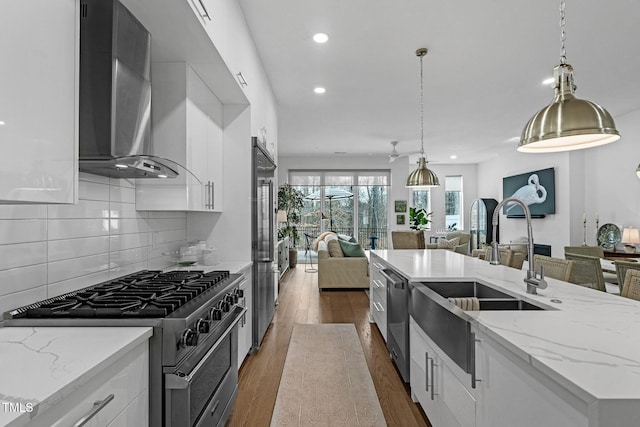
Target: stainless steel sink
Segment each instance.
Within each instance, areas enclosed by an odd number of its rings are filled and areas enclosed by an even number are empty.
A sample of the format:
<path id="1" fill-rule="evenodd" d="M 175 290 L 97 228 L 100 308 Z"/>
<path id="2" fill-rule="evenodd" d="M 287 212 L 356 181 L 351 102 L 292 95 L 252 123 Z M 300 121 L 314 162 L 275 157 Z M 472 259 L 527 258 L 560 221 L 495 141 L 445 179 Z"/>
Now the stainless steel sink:
<path id="1" fill-rule="evenodd" d="M 478 298 L 480 305 L 480 310 L 544 310 L 544 308 L 520 299 L 511 295 L 502 292 L 481 283 L 475 282 L 435 282 L 431 283 L 423 283 L 423 285 L 429 288 L 444 298 L 448 300 L 448 298 L 473 297 Z"/>
<path id="2" fill-rule="evenodd" d="M 475 338 L 471 330 L 470 317 L 448 298 L 477 297 L 480 303 L 480 310 L 509 310 L 513 311 L 526 310 L 544 310 L 544 308 L 475 281 L 465 282 L 435 282 L 413 283 L 409 284 L 410 295 L 409 300 L 410 314 L 430 338 L 456 363 L 464 370 L 471 375 L 471 384 L 475 389 Z"/>

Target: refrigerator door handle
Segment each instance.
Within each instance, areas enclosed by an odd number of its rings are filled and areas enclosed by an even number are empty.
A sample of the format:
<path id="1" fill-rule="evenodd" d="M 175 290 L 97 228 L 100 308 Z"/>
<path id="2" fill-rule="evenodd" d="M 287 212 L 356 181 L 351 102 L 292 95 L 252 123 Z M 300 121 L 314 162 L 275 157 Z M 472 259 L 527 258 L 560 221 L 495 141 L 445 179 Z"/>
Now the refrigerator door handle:
<path id="1" fill-rule="evenodd" d="M 269 257 L 272 262 L 275 256 L 275 252 L 274 243 L 275 245 L 274 234 L 275 221 L 274 214 L 274 184 L 272 180 L 268 181 L 269 191 L 269 205 L 268 209 L 269 215 Z"/>

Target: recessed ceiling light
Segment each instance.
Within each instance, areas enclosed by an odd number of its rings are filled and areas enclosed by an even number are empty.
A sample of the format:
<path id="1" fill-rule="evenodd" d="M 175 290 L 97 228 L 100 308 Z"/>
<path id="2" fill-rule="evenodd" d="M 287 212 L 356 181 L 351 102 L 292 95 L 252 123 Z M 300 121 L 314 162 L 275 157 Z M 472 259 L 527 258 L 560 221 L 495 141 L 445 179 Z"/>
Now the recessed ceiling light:
<path id="1" fill-rule="evenodd" d="M 457 155 L 453 154 L 455 155 L 451 155 L 450 158 L 451 159 L 457 159 Z"/>
<path id="2" fill-rule="evenodd" d="M 313 39 L 316 43 L 321 44 L 322 44 L 328 41 L 328 35 L 324 33 L 316 33 L 313 37 Z"/>
<path id="3" fill-rule="evenodd" d="M 546 85 L 550 85 L 554 83 L 555 81 L 556 80 L 552 77 L 550 77 L 543 80 L 542 84 L 546 86 Z"/>
<path id="4" fill-rule="evenodd" d="M 327 90 L 323 87 L 317 87 L 313 89 L 316 94 L 324 94 L 326 91 Z"/>
<path id="5" fill-rule="evenodd" d="M 339 155 L 343 155 L 348 153 L 344 151 L 343 151 L 335 151 L 334 154 Z"/>
<path id="6" fill-rule="evenodd" d="M 5 122 L 4 121 L 0 121 L 0 126 L 4 126 L 5 124 Z"/>

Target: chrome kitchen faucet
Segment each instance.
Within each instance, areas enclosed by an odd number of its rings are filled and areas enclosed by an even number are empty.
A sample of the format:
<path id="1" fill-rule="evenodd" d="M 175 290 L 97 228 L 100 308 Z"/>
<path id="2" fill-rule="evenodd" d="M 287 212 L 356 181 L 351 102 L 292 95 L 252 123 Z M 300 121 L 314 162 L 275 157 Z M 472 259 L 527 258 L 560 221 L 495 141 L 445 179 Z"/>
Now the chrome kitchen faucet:
<path id="1" fill-rule="evenodd" d="M 531 216 L 530 211 L 527 205 L 519 199 L 511 197 L 505 199 L 498 203 L 494 211 L 492 219 L 492 233 L 493 239 L 491 245 L 490 264 L 495 265 L 499 265 L 500 263 L 498 247 L 507 245 L 499 245 L 497 238 L 497 228 L 500 209 L 507 203 L 514 203 L 520 205 L 524 212 L 527 224 L 527 235 L 528 239 L 526 244 L 528 249 L 528 269 L 524 281 L 527 285 L 526 292 L 532 294 L 537 294 L 537 288 L 544 289 L 547 287 L 547 283 L 544 279 L 544 266 L 541 266 L 541 272 L 539 277 L 536 275 L 534 263 L 534 245 L 531 221 Z"/>

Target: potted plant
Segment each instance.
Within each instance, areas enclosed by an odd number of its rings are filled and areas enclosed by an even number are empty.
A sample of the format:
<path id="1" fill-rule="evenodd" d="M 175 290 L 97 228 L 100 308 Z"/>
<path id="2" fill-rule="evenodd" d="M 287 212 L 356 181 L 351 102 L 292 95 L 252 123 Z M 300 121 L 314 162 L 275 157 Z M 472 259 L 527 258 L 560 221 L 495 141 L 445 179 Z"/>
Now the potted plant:
<path id="1" fill-rule="evenodd" d="M 278 238 L 282 239 L 288 236 L 290 241 L 289 258 L 289 267 L 294 269 L 297 264 L 297 242 L 299 237 L 297 225 L 300 221 L 301 213 L 304 202 L 304 197 L 303 193 L 287 183 L 280 185 L 278 192 L 278 210 L 283 210 L 286 214 L 286 220 L 285 225 L 278 230 Z"/>
<path id="2" fill-rule="evenodd" d="M 423 208 L 417 208 L 409 207 L 409 228 L 416 230 L 424 230 L 428 228 L 428 225 L 431 220 L 431 216 L 434 212 L 428 212 Z"/>

